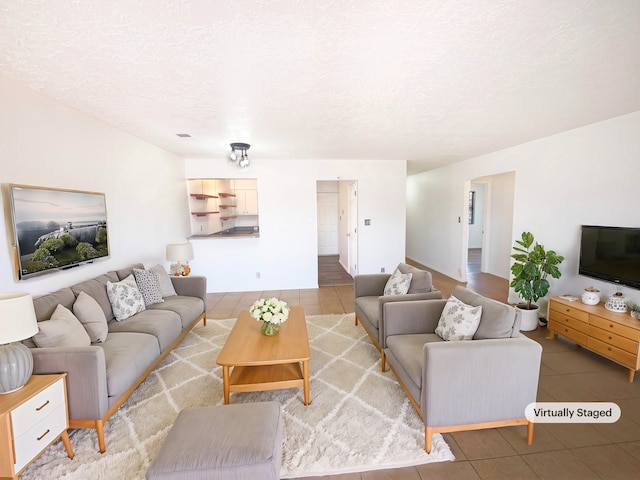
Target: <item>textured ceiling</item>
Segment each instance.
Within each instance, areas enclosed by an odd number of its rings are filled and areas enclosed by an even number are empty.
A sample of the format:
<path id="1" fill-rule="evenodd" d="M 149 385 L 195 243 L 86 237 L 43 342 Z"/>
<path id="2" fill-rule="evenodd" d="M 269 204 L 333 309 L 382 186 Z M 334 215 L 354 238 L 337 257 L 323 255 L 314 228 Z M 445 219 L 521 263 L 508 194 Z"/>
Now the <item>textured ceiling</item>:
<path id="1" fill-rule="evenodd" d="M 631 112 L 640 110 L 640 1 L 634 0 L 316 0 L 193 0 L 101 0 L 51 1 L 3 0 L 0 4 L 0 74 L 21 83 L 183 157 L 224 157 L 230 142 L 249 142 L 251 159 L 407 159 L 410 174 Z M 191 133 L 192 138 L 178 138 L 177 133 Z"/>

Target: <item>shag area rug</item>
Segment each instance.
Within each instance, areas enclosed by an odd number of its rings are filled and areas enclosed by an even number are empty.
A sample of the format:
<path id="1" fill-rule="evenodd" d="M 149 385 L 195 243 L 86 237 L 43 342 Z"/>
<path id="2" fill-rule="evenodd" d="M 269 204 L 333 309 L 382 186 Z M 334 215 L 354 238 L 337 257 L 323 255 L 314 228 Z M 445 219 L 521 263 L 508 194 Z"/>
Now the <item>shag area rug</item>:
<path id="1" fill-rule="evenodd" d="M 354 326 L 354 313 L 343 315 L 306 316 L 311 348 L 310 377 L 311 404 L 304 407 L 302 387 L 269 392 L 231 393 L 231 404 L 275 400 L 283 406 L 283 450 L 281 477 L 288 478 L 346 473 L 454 460 L 454 456 L 440 434 L 434 435 L 432 454 L 424 452 L 424 425 L 390 371 L 380 372 L 380 356 L 361 326 Z M 223 404 L 221 369 L 215 362 L 235 319 L 227 320 L 209 320 L 207 326 L 197 325 L 105 424 L 106 454 L 98 453 L 96 431 L 84 429 L 70 431 L 71 442 L 76 456 L 73 460 L 68 459 L 59 440 L 22 473 L 21 480 L 62 479 L 85 479 L 143 480 L 146 471 L 181 409 Z"/>

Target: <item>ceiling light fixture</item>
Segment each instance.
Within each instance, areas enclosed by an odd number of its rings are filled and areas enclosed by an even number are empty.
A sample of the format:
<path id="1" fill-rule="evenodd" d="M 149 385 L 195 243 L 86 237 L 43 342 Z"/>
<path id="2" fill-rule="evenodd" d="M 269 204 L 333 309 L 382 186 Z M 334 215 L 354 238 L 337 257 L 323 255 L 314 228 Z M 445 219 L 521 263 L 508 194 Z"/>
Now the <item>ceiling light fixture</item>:
<path id="1" fill-rule="evenodd" d="M 229 155 L 229 160 L 234 163 L 237 163 L 240 167 L 244 169 L 248 167 L 250 163 L 248 156 L 247 151 L 250 147 L 250 145 L 246 143 L 236 143 L 230 143 L 231 148 L 231 152 Z"/>

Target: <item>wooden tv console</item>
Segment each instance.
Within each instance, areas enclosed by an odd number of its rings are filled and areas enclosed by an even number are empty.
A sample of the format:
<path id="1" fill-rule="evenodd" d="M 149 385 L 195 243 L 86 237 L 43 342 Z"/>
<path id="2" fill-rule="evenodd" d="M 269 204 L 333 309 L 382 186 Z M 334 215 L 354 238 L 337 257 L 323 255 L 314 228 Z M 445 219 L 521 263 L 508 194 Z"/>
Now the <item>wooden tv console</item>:
<path id="1" fill-rule="evenodd" d="M 554 339 L 558 334 L 570 339 L 579 345 L 603 356 L 629 369 L 628 377 L 629 382 L 633 382 L 635 373 L 640 367 L 640 321 L 633 318 L 627 313 L 612 312 L 606 309 L 603 303 L 593 306 L 583 304 L 579 299 L 571 302 L 554 296 L 549 301 L 548 327 L 550 334 L 549 339 Z"/>

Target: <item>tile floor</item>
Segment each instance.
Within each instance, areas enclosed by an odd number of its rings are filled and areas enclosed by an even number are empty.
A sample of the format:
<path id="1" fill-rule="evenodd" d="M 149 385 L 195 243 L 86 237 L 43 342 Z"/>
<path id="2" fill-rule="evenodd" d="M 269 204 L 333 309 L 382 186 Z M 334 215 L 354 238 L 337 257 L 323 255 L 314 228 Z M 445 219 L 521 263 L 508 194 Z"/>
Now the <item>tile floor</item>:
<path id="1" fill-rule="evenodd" d="M 546 339 L 546 329 L 539 328 L 526 334 L 543 345 L 543 353 L 538 401 L 609 401 L 617 403 L 622 411 L 622 418 L 615 424 L 538 424 L 535 428 L 533 446 L 526 445 L 525 427 L 514 427 L 448 434 L 443 435 L 456 457 L 457 461 L 390 470 L 379 470 L 345 475 L 314 477 L 326 480 L 399 480 L 556 479 L 560 480 L 619 479 L 640 479 L 640 373 L 632 384 L 628 382 L 626 369 L 584 349 L 577 349 L 573 343 L 560 338 L 552 341 Z M 294 305 L 303 305 L 306 314 L 343 313 L 354 311 L 353 285 L 321 287 L 317 289 L 213 294 L 208 294 L 208 319 L 234 318 L 240 310 L 248 308 L 255 299 L 266 296 L 276 296 Z"/>

